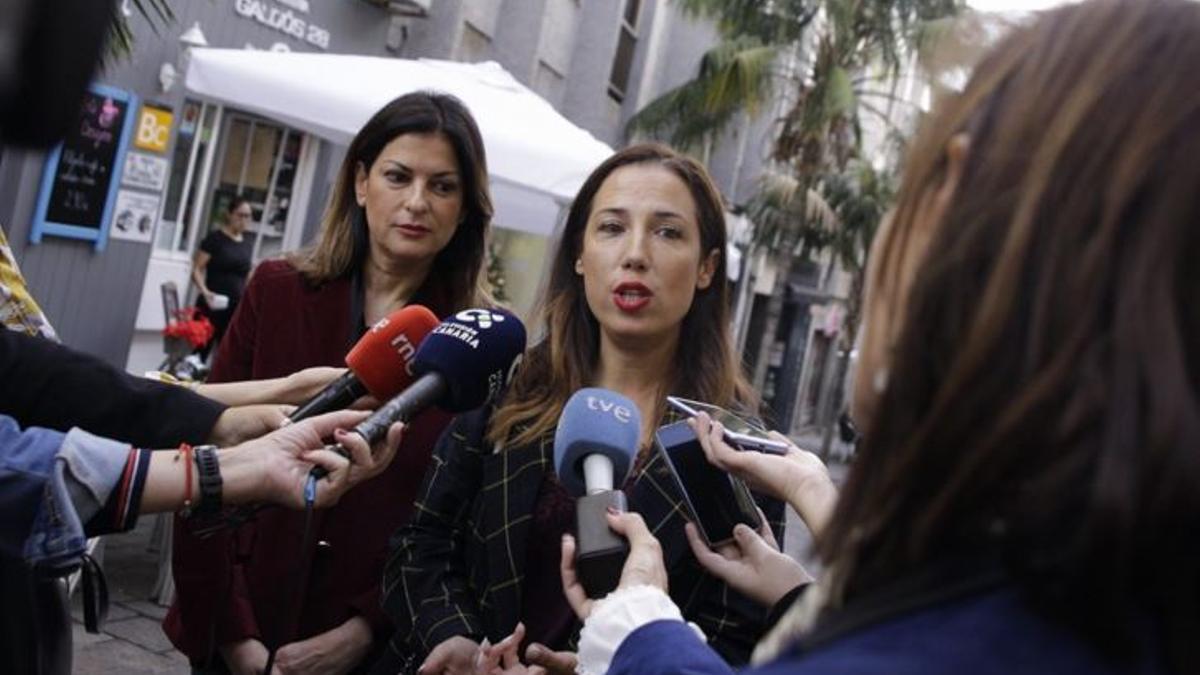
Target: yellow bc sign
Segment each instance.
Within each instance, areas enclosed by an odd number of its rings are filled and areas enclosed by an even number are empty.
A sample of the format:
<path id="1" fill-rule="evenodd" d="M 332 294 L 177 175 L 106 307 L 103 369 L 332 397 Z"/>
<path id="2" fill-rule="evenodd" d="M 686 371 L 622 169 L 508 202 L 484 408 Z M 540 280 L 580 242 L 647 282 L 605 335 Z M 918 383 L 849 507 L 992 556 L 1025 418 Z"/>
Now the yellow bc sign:
<path id="1" fill-rule="evenodd" d="M 166 151 L 173 118 L 172 110 L 149 105 L 142 105 L 140 112 L 134 142 L 136 148 L 161 153 Z"/>

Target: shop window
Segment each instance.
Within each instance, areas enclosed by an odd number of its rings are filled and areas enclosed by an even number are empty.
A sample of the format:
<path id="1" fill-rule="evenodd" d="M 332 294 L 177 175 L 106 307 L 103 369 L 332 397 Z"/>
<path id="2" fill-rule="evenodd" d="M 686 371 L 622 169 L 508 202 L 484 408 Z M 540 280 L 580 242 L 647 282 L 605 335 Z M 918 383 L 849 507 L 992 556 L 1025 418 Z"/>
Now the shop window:
<path id="1" fill-rule="evenodd" d="M 168 257 L 190 257 L 197 243 L 212 230 L 219 227 L 232 199 L 241 195 L 250 201 L 253 222 L 246 232 L 254 238 L 254 261 L 282 253 L 300 160 L 305 144 L 305 134 L 259 117 L 237 112 L 223 114 L 221 106 L 188 100 L 184 103 L 182 117 L 177 137 L 161 222 L 155 243 L 155 251 Z"/>
<path id="2" fill-rule="evenodd" d="M 183 107 L 171 163 L 170 175 L 155 247 L 157 251 L 189 253 L 193 240 L 191 227 L 198 189 L 205 155 L 214 139 L 214 131 L 218 115 L 218 107 L 193 100 L 185 100 Z"/>
<path id="3" fill-rule="evenodd" d="M 271 122 L 242 115 L 232 115 L 227 122 L 223 154 L 207 215 L 205 232 L 218 227 L 231 201 L 238 195 L 249 200 L 252 212 L 252 223 L 246 232 L 255 239 L 253 256 L 256 261 L 281 253 L 303 139 L 302 134 Z"/>
<path id="4" fill-rule="evenodd" d="M 626 0 L 621 22 L 620 30 L 608 87 L 608 95 L 615 101 L 622 102 L 626 94 L 637 41 L 636 27 L 640 6 L 640 0 Z"/>

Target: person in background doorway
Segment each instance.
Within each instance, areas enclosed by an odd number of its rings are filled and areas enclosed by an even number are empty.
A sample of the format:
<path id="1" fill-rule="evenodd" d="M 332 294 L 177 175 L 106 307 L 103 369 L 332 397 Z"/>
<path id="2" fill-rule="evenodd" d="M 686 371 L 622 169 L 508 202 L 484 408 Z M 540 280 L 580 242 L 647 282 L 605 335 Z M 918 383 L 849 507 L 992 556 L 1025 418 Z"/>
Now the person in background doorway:
<path id="1" fill-rule="evenodd" d="M 221 340 L 240 299 L 251 265 L 253 241 L 245 232 L 252 219 L 252 210 L 248 200 L 241 196 L 233 198 L 224 214 L 224 222 L 204 238 L 195 254 L 191 277 L 199 292 L 197 304 L 201 314 L 208 318 L 214 328 L 213 338 L 196 352 L 205 359 L 215 344 Z"/>

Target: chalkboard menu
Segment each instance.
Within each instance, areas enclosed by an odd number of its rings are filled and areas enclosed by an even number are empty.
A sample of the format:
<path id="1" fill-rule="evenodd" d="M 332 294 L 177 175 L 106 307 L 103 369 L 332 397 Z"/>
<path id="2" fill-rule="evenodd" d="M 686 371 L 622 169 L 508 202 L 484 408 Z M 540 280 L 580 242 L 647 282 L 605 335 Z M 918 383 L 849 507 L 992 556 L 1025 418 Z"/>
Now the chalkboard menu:
<path id="1" fill-rule="evenodd" d="M 96 241 L 97 251 L 104 248 L 123 159 L 127 145 L 136 101 L 132 94 L 109 87 L 94 85 L 85 95 L 78 118 L 59 147 L 52 152 L 45 167 L 31 238 L 37 244 L 44 234 Z"/>

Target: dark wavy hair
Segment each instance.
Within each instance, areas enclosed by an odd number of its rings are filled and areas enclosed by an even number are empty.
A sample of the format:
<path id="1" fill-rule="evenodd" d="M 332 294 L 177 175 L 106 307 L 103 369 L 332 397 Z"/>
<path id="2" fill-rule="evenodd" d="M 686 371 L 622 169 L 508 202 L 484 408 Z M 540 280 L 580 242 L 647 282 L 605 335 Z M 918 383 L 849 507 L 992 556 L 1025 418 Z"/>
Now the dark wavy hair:
<path id="1" fill-rule="evenodd" d="M 355 176 L 359 164 L 369 170 L 385 146 L 398 136 L 411 133 L 441 133 L 453 147 L 463 183 L 464 217 L 450 241 L 436 256 L 427 280 L 439 285 L 438 296 L 446 301 L 445 309 L 451 311 L 492 302 L 483 272 L 486 242 L 493 212 L 484 146 L 478 127 L 466 106 L 457 98 L 447 94 L 420 91 L 400 96 L 381 108 L 362 128 L 349 145 L 332 190 L 332 194 L 322 220 L 320 236 L 316 244 L 291 256 L 290 260 L 309 282 L 316 284 L 348 276 L 361 268 L 367 257 L 369 242 L 364 210 L 355 201 Z"/>
<path id="2" fill-rule="evenodd" d="M 694 201 L 699 225 L 701 257 L 714 250 L 720 252 L 711 285 L 698 290 L 683 321 L 673 381 L 663 383 L 660 415 L 668 392 L 725 406 L 753 408 L 756 400 L 735 356 L 730 333 L 729 290 L 726 273 L 726 231 L 723 202 L 706 170 L 696 161 L 660 144 L 639 144 L 616 152 L 590 174 L 571 205 L 552 264 L 548 286 L 539 305 L 539 315 L 544 323 L 545 337 L 528 353 L 501 406 L 493 416 L 488 438 L 497 444 L 506 440 L 513 445 L 528 443 L 555 427 L 565 402 L 578 389 L 593 383 L 599 356 L 599 325 L 586 300 L 582 278 L 575 271 L 575 261 L 579 258 L 594 197 L 607 177 L 623 166 L 654 163 L 671 171 L 686 184 Z M 508 438 L 519 425 L 520 431 Z"/>
<path id="3" fill-rule="evenodd" d="M 831 590 L 836 603 L 947 555 L 982 553 L 999 561 L 1042 612 L 1073 628 L 1106 654 L 1127 656 L 1140 645 L 1135 634 L 1152 619 L 1178 672 L 1200 673 L 1200 264 L 1200 86 L 1200 4 L 1179 0 L 1095 0 L 1049 12 L 1007 37 L 980 65 L 963 93 L 938 108 L 912 148 L 893 226 L 878 260 L 882 291 L 907 310 L 896 334 L 889 381 L 819 549 L 834 575 Z M 908 289 L 897 276 L 923 194 L 943 181 L 949 140 L 963 131 L 971 138 L 966 163 L 944 218 L 931 235 L 929 252 Z"/>

